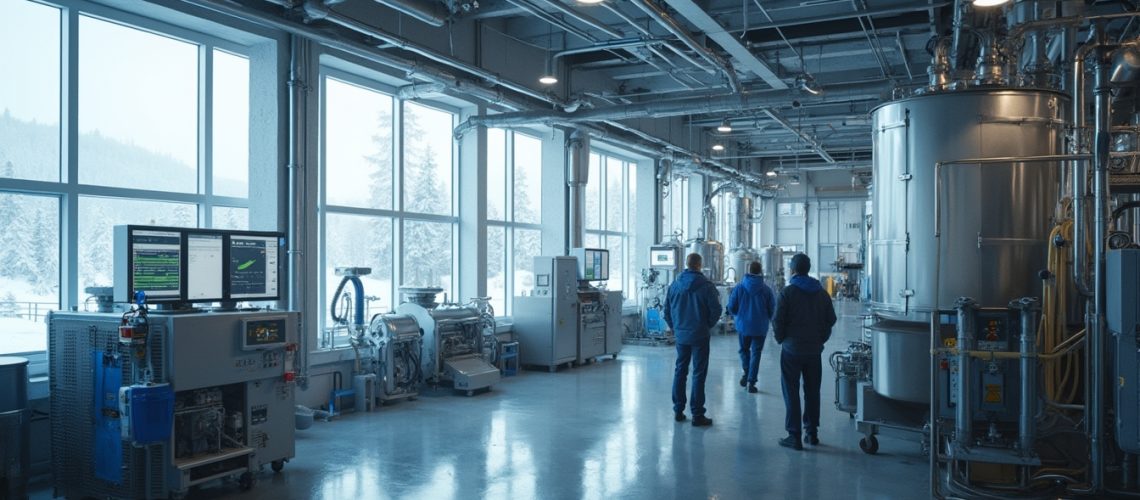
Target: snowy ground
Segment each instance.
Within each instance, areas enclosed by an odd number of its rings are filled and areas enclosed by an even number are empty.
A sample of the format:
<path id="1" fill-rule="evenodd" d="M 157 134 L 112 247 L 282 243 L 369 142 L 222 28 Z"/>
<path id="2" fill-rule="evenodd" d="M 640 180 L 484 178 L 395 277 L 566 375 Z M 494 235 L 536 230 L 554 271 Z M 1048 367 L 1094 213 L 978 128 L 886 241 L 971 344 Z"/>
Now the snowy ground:
<path id="1" fill-rule="evenodd" d="M 0 317 L 0 354 L 22 353 L 46 350 L 47 330 L 46 324 L 41 321 L 32 321 L 20 318 Z"/>

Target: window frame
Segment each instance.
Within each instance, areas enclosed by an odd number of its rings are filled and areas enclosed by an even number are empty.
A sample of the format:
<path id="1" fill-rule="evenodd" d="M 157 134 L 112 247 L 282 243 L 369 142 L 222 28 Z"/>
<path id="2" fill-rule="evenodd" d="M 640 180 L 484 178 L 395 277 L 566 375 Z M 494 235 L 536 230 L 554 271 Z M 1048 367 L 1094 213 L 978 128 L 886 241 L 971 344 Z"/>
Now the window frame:
<path id="1" fill-rule="evenodd" d="M 336 284 L 327 282 L 324 272 L 327 266 L 327 214 L 337 214 L 388 218 L 392 224 L 392 271 L 391 290 L 365 291 L 366 294 L 388 294 L 393 309 L 399 302 L 399 287 L 405 273 L 403 263 L 405 222 L 450 223 L 452 244 L 451 256 L 453 276 L 451 288 L 443 291 L 451 300 L 457 297 L 460 273 L 459 242 L 459 162 L 461 153 L 458 140 L 451 139 L 451 215 L 445 215 L 407 211 L 404 198 L 405 171 L 404 138 L 405 102 L 413 102 L 427 108 L 452 114 L 453 126 L 460 117 L 460 109 L 437 101 L 399 99 L 397 87 L 368 76 L 369 70 L 338 58 L 328 61 L 322 59 L 316 74 L 318 106 L 316 110 L 318 134 L 317 143 L 317 186 L 316 222 L 319 229 L 317 246 L 319 256 L 314 266 L 316 270 L 318 304 L 320 313 L 315 325 L 317 337 L 316 351 L 333 351 L 350 348 L 345 341 L 346 337 L 335 331 L 329 323 L 328 312 L 328 294 Z M 327 78 L 332 78 L 389 96 L 392 100 L 392 209 L 385 209 L 332 205 L 327 203 L 327 132 L 326 122 Z M 382 311 L 372 311 L 366 302 L 366 316 Z"/>
<path id="2" fill-rule="evenodd" d="M 515 254 L 515 235 L 517 230 L 531 230 L 538 231 L 540 235 L 540 245 L 539 256 L 544 252 L 541 246 L 543 223 L 542 199 L 538 200 L 538 223 L 520 222 L 515 221 L 515 190 L 516 182 L 515 139 L 518 134 L 538 141 L 541 145 L 543 141 L 540 133 L 524 129 L 501 129 L 504 134 L 504 187 L 504 215 L 503 220 L 487 218 L 486 223 L 488 228 L 493 227 L 502 228 L 504 232 L 504 261 L 502 262 L 504 278 L 503 311 L 495 311 L 497 317 L 508 316 L 513 313 L 513 298 L 517 296 L 514 283 L 516 267 Z M 541 157 L 538 170 L 540 176 L 543 172 L 544 166 Z M 484 151 L 482 156 L 487 157 L 489 151 Z M 488 174 L 487 183 L 493 181 Z M 539 186 L 543 185 L 540 179 Z M 492 257 L 488 252 L 488 258 Z"/>
<path id="3" fill-rule="evenodd" d="M 273 41 L 262 33 L 239 29 L 208 18 L 203 29 L 182 27 L 171 20 L 154 18 L 83 0 L 62 0 L 49 3 L 32 0 L 26 1 L 59 10 L 60 36 L 59 43 L 60 79 L 58 131 L 60 135 L 59 181 L 0 178 L 0 192 L 21 195 L 47 196 L 57 198 L 59 205 L 59 311 L 82 310 L 87 299 L 79 283 L 79 201 L 84 197 L 137 201 L 186 203 L 195 205 L 196 227 L 212 227 L 214 206 L 251 210 L 250 197 L 213 195 L 213 54 L 216 49 L 250 60 L 250 106 L 252 115 L 253 102 L 255 51 L 253 44 Z M 79 89 L 81 82 L 79 71 L 80 45 L 79 30 L 80 16 L 195 45 L 197 52 L 197 138 L 196 186 L 193 193 L 85 184 L 79 183 Z M 248 43 L 230 40 L 211 32 L 240 31 Z M 8 354 L 28 357 L 34 361 L 46 359 L 46 350 Z M 257 136 L 252 130 L 254 126 L 251 116 L 250 150 Z M 31 376 L 41 375 L 45 372 L 32 370 Z M 181 11 L 174 11 L 172 18 L 181 15 Z"/>
<path id="4" fill-rule="evenodd" d="M 634 249 L 637 242 L 637 225 L 629 208 L 633 206 L 630 190 L 630 179 L 637 171 L 638 163 L 630 154 L 621 152 L 604 145 L 591 143 L 591 153 L 599 156 L 598 184 L 599 222 L 601 229 L 584 229 L 584 236 L 594 235 L 599 238 L 599 246 L 608 249 L 604 241 L 611 237 L 619 237 L 621 241 L 621 263 L 622 277 L 621 290 L 624 304 L 629 305 L 636 303 L 638 299 L 638 289 L 632 261 L 637 255 Z M 621 220 L 622 228 L 616 230 L 608 227 L 608 211 L 609 191 L 608 180 L 609 158 L 620 161 L 622 173 Z M 591 177 L 587 183 L 596 180 Z"/>

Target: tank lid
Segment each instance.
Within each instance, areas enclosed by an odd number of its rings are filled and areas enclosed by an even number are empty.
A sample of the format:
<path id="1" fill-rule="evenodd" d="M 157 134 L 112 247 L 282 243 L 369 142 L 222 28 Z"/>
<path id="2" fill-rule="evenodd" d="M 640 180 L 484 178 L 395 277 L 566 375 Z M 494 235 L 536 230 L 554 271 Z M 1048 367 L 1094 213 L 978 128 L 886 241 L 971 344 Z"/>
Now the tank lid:
<path id="1" fill-rule="evenodd" d="M 411 302 L 427 309 L 435 309 L 439 304 L 436 299 L 439 293 L 443 292 L 443 289 L 439 287 L 423 287 L 403 286 L 398 289 L 402 295 L 405 302 Z"/>
<path id="2" fill-rule="evenodd" d="M 1045 94 L 1051 95 L 1068 100 L 1068 95 L 1058 91 L 1049 89 L 1026 88 L 1010 87 L 977 87 L 961 90 L 954 90 L 934 92 L 912 95 L 896 99 L 888 100 L 871 109 L 870 114 L 874 114 L 879 109 L 896 103 L 919 100 L 935 99 L 948 96 L 963 96 L 983 94 L 1010 95 L 1022 95 Z"/>

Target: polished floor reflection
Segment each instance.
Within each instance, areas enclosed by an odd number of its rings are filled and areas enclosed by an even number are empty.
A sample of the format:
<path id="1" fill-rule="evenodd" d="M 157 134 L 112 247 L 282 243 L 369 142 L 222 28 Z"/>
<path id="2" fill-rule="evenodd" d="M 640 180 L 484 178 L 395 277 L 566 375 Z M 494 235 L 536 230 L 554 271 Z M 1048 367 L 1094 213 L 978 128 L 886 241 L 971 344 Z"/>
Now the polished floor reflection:
<path id="1" fill-rule="evenodd" d="M 776 441 L 783 436 L 783 404 L 779 390 L 778 347 L 770 337 L 761 364 L 760 394 L 749 394 L 737 384 L 740 376 L 735 337 L 715 337 L 707 387 L 709 415 L 716 423 L 708 429 L 673 422 L 669 392 L 674 354 L 673 348 L 628 346 L 617 360 L 559 372 L 527 371 L 496 386 L 493 392 L 467 397 L 442 390 L 423 395 L 419 400 L 386 406 L 373 413 L 352 415 L 299 432 L 296 457 L 280 475 L 265 471 L 252 491 L 240 492 L 235 484 L 220 484 L 194 492 L 192 498 L 316 498 L 321 499 L 422 498 L 426 499 L 471 498 L 653 498 L 922 498 L 927 496 L 927 473 L 918 443 L 882 438 L 879 456 L 867 456 L 858 449 L 859 436 L 847 414 L 833 410 L 833 376 L 825 366 L 820 446 L 799 452 L 779 447 Z M 859 305 L 842 303 L 841 326 L 828 346 L 828 353 L 858 336 Z"/>

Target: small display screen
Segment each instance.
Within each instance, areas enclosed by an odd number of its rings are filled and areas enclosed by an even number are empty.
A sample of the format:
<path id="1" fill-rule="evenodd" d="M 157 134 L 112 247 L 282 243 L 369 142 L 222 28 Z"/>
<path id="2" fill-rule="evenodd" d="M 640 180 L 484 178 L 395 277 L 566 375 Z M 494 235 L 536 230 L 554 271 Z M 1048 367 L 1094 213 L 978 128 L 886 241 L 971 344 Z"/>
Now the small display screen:
<path id="1" fill-rule="evenodd" d="M 229 253 L 229 298 L 234 299 L 273 299 L 278 297 L 278 238 L 274 236 L 241 236 L 235 235 L 230 238 Z"/>
<path id="2" fill-rule="evenodd" d="M 651 267 L 664 267 L 673 268 L 677 266 L 676 257 L 676 252 L 672 247 L 667 249 L 650 249 L 650 263 Z"/>
<path id="3" fill-rule="evenodd" d="M 215 300 L 221 300 L 223 296 L 223 238 L 221 233 L 189 233 L 187 237 L 187 300 L 192 301 Z"/>
<path id="4" fill-rule="evenodd" d="M 160 298 L 181 297 L 181 233 L 172 231 L 134 230 L 130 233 L 131 251 L 131 291 L 144 291 L 148 297 Z"/>
<path id="5" fill-rule="evenodd" d="M 536 277 L 536 281 L 535 285 L 539 287 L 545 287 L 549 286 L 549 275 L 545 274 L 537 274 Z"/>
<path id="6" fill-rule="evenodd" d="M 279 345 L 283 345 L 286 341 L 286 323 L 284 318 L 270 319 L 248 321 L 244 323 L 244 348 L 249 348 L 266 347 Z"/>

